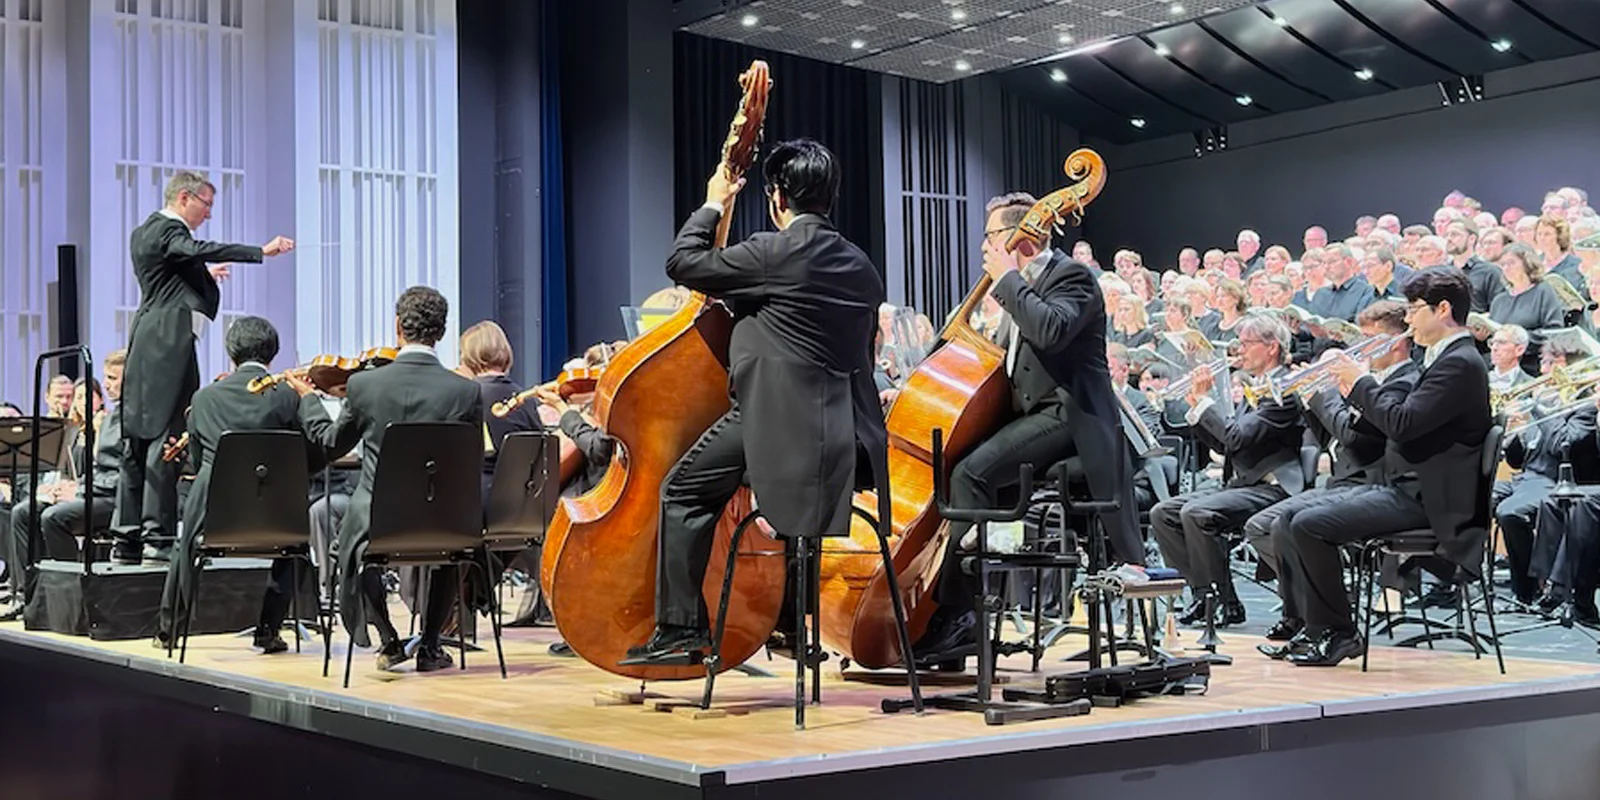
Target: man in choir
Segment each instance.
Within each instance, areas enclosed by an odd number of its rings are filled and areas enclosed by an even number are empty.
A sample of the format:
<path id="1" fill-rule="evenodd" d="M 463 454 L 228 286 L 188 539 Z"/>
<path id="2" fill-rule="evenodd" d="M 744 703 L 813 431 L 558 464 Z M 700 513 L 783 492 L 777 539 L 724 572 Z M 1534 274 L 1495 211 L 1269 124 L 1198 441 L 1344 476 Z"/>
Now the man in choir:
<path id="1" fill-rule="evenodd" d="M 1375 299 L 1373 289 L 1362 276 L 1361 260 L 1365 255 L 1342 243 L 1325 248 L 1323 252 L 1323 268 L 1329 284 L 1316 294 L 1308 309 L 1321 316 L 1353 321 L 1358 313 Z"/>
<path id="2" fill-rule="evenodd" d="M 1489 343 L 1490 362 L 1489 383 L 1490 389 L 1495 392 L 1505 392 L 1532 379 L 1531 375 L 1522 369 L 1521 364 L 1524 354 L 1528 348 L 1530 339 L 1528 331 L 1520 325 L 1504 324 L 1491 336 Z"/>
<path id="3" fill-rule="evenodd" d="M 1506 246 L 1514 241 L 1512 234 L 1503 227 L 1493 227 L 1486 229 L 1481 229 L 1478 245 L 1477 254 L 1481 260 L 1493 264 L 1497 263 Z"/>
<path id="4" fill-rule="evenodd" d="M 337 553 L 340 565 L 339 605 L 343 622 L 357 646 L 370 647 L 367 622 L 377 625 L 381 643 L 376 666 L 385 671 L 415 656 L 419 673 L 450 667 L 452 658 L 439 644 L 441 630 L 454 609 L 458 584 L 455 566 L 433 569 L 421 638 L 415 652 L 408 652 L 390 620 L 381 571 L 377 568 L 360 569 L 371 526 L 374 481 L 386 427 L 395 422 L 467 422 L 476 428 L 483 424 L 484 410 L 479 386 L 441 365 L 433 347 L 446 333 L 449 303 L 437 290 L 417 285 L 406 290 L 397 301 L 395 328 L 400 347 L 397 359 L 384 367 L 352 375 L 348 383 L 345 401 L 338 419 L 331 419 L 309 383 L 292 376 L 289 382 L 301 396 L 300 417 L 310 440 L 327 449 L 329 458 L 338 458 L 361 444 L 363 451 L 361 476 L 341 525 Z"/>
<path id="5" fill-rule="evenodd" d="M 1283 603 L 1282 617 L 1266 634 L 1267 639 L 1277 642 L 1295 641 L 1305 627 L 1292 577 L 1281 574 L 1276 544 L 1286 534 L 1295 515 L 1307 509 L 1340 501 L 1350 488 L 1376 483 L 1382 479 L 1383 460 L 1387 441 L 1383 433 L 1361 415 L 1331 387 L 1313 394 L 1306 402 L 1306 427 L 1328 454 L 1332 471 L 1324 487 L 1307 491 L 1258 512 L 1247 521 L 1243 530 L 1264 564 L 1280 576 L 1279 593 Z M 1402 339 L 1393 349 L 1374 358 L 1371 365 L 1380 387 L 1378 392 L 1399 398 L 1409 393 L 1416 380 L 1417 368 L 1411 357 L 1408 340 Z M 1383 299 L 1367 307 L 1356 318 L 1364 336 L 1405 335 L 1407 328 L 1405 302 Z M 1306 642 L 1302 636 L 1294 645 L 1262 645 L 1262 653 L 1280 659 Z"/>
<path id="6" fill-rule="evenodd" d="M 1514 225 L 1514 237 L 1516 241 L 1533 246 L 1535 242 L 1536 230 L 1540 217 L 1532 215 L 1527 215 L 1518 219 Z"/>
<path id="7" fill-rule="evenodd" d="M 1391 213 L 1386 213 L 1381 215 L 1377 218 L 1376 227 L 1379 230 L 1384 230 L 1395 236 L 1399 236 L 1403 230 L 1398 216 Z"/>
<path id="8" fill-rule="evenodd" d="M 1304 427 L 1300 401 L 1293 394 L 1280 403 L 1267 396 L 1258 405 L 1219 403 L 1211 394 L 1214 381 L 1204 366 L 1193 373 L 1186 418 L 1203 444 L 1226 454 L 1233 476 L 1222 488 L 1200 490 L 1158 503 L 1150 514 L 1150 525 L 1167 565 L 1176 568 L 1195 590 L 1195 601 L 1179 620 L 1187 625 L 1205 620 L 1204 594 L 1214 592 L 1218 595 L 1217 622 L 1224 625 L 1241 624 L 1246 612 L 1235 593 L 1222 534 L 1241 527 L 1252 515 L 1304 489 L 1307 482 L 1299 460 Z M 1278 376 L 1290 353 L 1290 329 L 1272 316 L 1251 315 L 1239 322 L 1239 369 L 1246 381 L 1259 382 Z"/>
<path id="9" fill-rule="evenodd" d="M 229 274 L 225 262 L 255 262 L 293 250 L 294 242 L 279 235 L 261 247 L 198 241 L 191 234 L 210 217 L 216 188 L 200 173 L 180 170 L 166 183 L 163 208 L 149 216 L 130 236 L 130 253 L 142 300 L 132 319 L 125 385 L 120 409 L 124 446 L 116 514 L 117 536 L 112 556 L 117 563 L 140 564 L 145 543 L 166 543 L 175 533 L 177 468 L 161 458 L 162 444 L 184 430 L 184 413 L 200 381 L 194 343 L 207 320 L 215 319 L 221 299 L 217 281 Z"/>
<path id="10" fill-rule="evenodd" d="M 1199 270 L 1201 263 L 1199 255 L 1194 247 L 1185 247 L 1180 250 L 1177 260 L 1178 271 L 1184 276 L 1192 276 Z"/>
<path id="11" fill-rule="evenodd" d="M 1328 236 L 1326 230 L 1322 226 L 1314 225 L 1307 228 L 1303 235 L 1303 251 L 1318 250 L 1326 247 L 1328 243 Z"/>
<path id="12" fill-rule="evenodd" d="M 1249 229 L 1242 229 L 1236 236 L 1236 248 L 1243 266 L 1242 274 L 1247 276 L 1263 267 L 1263 259 L 1259 254 L 1261 250 L 1261 237 L 1256 231 Z"/>
<path id="13" fill-rule="evenodd" d="M 1445 230 L 1446 252 L 1451 263 L 1466 274 L 1473 289 L 1472 312 L 1486 313 L 1496 297 L 1505 291 L 1504 280 L 1496 264 L 1485 261 L 1477 255 L 1478 243 L 1478 228 L 1471 219 L 1456 219 L 1448 223 Z"/>
<path id="14" fill-rule="evenodd" d="M 59 374 L 52 377 L 47 386 L 45 401 L 45 414 L 52 417 L 65 418 L 70 408 L 75 389 L 75 384 L 72 378 L 63 374 Z"/>
<path id="15" fill-rule="evenodd" d="M 1085 477 L 1093 498 L 1120 500 L 1121 510 L 1105 519 L 1112 563 L 1144 564 L 1132 487 L 1132 464 L 1125 458 L 1121 475 L 1112 470 L 1116 448 L 1127 446 L 1118 428 L 1121 411 L 1113 393 L 1106 357 L 1104 313 L 1097 286 L 1081 265 L 1047 248 L 1035 253 L 1003 254 L 1002 247 L 1035 200 L 1029 195 L 1005 195 L 990 202 L 986 230 L 996 232 L 985 243 L 985 268 L 996 280 L 996 294 L 1010 319 L 1005 367 L 1018 417 L 968 453 L 952 470 L 950 504 L 963 508 L 996 507 L 1002 493 L 1017 484 L 1021 464 L 1030 463 L 1040 475 L 1074 454 L 1089 468 Z M 977 546 L 972 524 L 952 522 L 935 596 L 942 616 L 918 645 L 919 653 L 946 652 L 972 640 L 974 578 L 963 570 L 964 554 Z"/>
<path id="16" fill-rule="evenodd" d="M 1355 234 L 1360 237 L 1367 237 L 1377 226 L 1377 218 L 1370 215 L 1363 215 L 1358 217 L 1355 223 L 1354 230 Z"/>
<path id="17" fill-rule="evenodd" d="M 1363 274 L 1371 288 L 1374 299 L 1397 299 L 1403 297 L 1401 291 L 1404 284 L 1413 272 L 1410 268 L 1397 263 L 1393 251 L 1385 247 L 1381 247 L 1364 251 L 1362 263 Z"/>
<path id="18" fill-rule="evenodd" d="M 1305 250 L 1300 262 L 1304 270 L 1305 280 L 1304 285 L 1294 298 L 1294 304 L 1309 310 L 1314 297 L 1327 286 L 1328 280 L 1324 251 L 1321 247 Z"/>
<path id="19" fill-rule="evenodd" d="M 1527 216 L 1527 212 L 1519 207 L 1513 206 L 1503 210 L 1500 219 L 1500 225 L 1506 228 L 1513 228 L 1520 219 Z"/>
<path id="20" fill-rule="evenodd" d="M 884 284 L 866 254 L 836 231 L 829 219 L 842 175 L 833 153 L 816 141 L 802 139 L 777 144 L 763 164 L 768 213 L 777 230 L 724 248 L 714 246 L 715 229 L 726 205 L 744 184 L 729 180 L 720 165 L 708 182 L 705 202 L 682 226 L 667 262 L 667 273 L 676 283 L 730 301 L 736 314 L 729 355 L 732 408 L 710 427 L 673 469 L 661 489 L 655 632 L 645 644 L 629 649 L 625 664 L 681 660 L 711 646 L 702 588 L 716 525 L 728 500 L 747 479 L 770 526 L 780 534 L 807 535 L 848 530 L 852 488 L 886 481 L 887 433 L 872 376 L 871 352 L 877 309 L 885 300 Z M 1104 340 L 1104 310 L 1096 292 L 1094 335 Z M 871 464 L 871 476 L 857 474 L 860 454 Z M 994 290 L 1002 306 L 1008 302 L 1004 281 Z M 1083 267 L 1084 281 L 1094 287 L 1094 277 Z"/>
<path id="21" fill-rule="evenodd" d="M 1090 267 L 1093 271 L 1099 272 L 1099 263 L 1095 260 L 1091 244 L 1086 240 L 1079 240 L 1073 247 L 1073 258 Z"/>
<path id="22" fill-rule="evenodd" d="M 1426 349 L 1417 385 L 1402 398 L 1390 397 L 1368 368 L 1341 354 L 1332 357 L 1342 396 L 1388 439 L 1383 484 L 1357 488 L 1341 502 L 1296 513 L 1286 535 L 1275 537 L 1282 572 L 1296 589 L 1296 604 L 1306 624 L 1304 649 L 1287 655 L 1291 664 L 1329 667 L 1364 653 L 1366 645 L 1357 632 L 1345 583 L 1340 549 L 1343 545 L 1410 530 L 1431 529 L 1439 541 L 1435 555 L 1470 574 L 1481 569 L 1488 519 L 1483 512 L 1479 452 L 1492 422 L 1489 408 L 1486 367 L 1464 325 L 1471 301 L 1471 285 L 1458 268 L 1420 270 L 1405 286 L 1412 341 Z"/>
<path id="23" fill-rule="evenodd" d="M 1441 236 L 1425 235 L 1417 238 L 1412 248 L 1412 253 L 1415 258 L 1417 271 L 1435 267 L 1449 266 L 1446 256 L 1447 246 L 1445 239 Z"/>
<path id="24" fill-rule="evenodd" d="M 19 498 L 11 511 L 9 526 L 0 529 L 9 533 L 5 558 L 12 584 L 13 600 L 21 604 L 33 596 L 38 574 L 29 569 L 40 554 L 32 552 L 29 528 L 33 514 L 37 513 L 44 558 L 56 560 L 73 560 L 79 556 L 78 536 L 85 535 L 85 516 L 89 517 L 89 533 L 106 528 L 112 521 L 123 444 L 120 416 L 113 408 L 98 418 L 95 441 L 92 496 L 84 480 L 73 480 L 42 486 L 31 497 Z M 121 397 L 126 351 L 118 350 L 108 355 L 103 362 L 103 389 L 108 402 L 117 403 Z M 12 612 L 20 613 L 22 606 L 18 605 Z M 69 415 L 72 399 L 69 395 Z"/>
<path id="25" fill-rule="evenodd" d="M 1553 191 L 1546 194 L 1541 205 L 1540 216 L 1560 215 L 1564 212 L 1568 205 L 1568 198 L 1564 196 L 1558 191 Z"/>
<path id="26" fill-rule="evenodd" d="M 1264 307 L 1281 309 L 1289 307 L 1293 299 L 1294 291 L 1291 281 L 1286 277 L 1275 276 L 1267 279 L 1263 292 Z"/>
<path id="27" fill-rule="evenodd" d="M 1202 269 L 1216 272 L 1221 271 L 1225 254 L 1222 250 L 1213 248 L 1205 252 L 1202 259 Z"/>
<path id="28" fill-rule="evenodd" d="M 189 441 L 185 455 L 196 468 L 196 478 L 187 496 L 182 535 L 174 547 L 163 589 L 155 642 L 156 646 L 165 649 L 173 638 L 177 616 L 189 598 L 199 565 L 195 561 L 195 550 L 204 539 L 209 491 L 216 452 L 223 434 L 232 431 L 301 431 L 298 397 L 290 388 L 278 384 L 258 393 L 249 391 L 250 381 L 269 375 L 269 366 L 279 351 L 279 336 L 273 324 L 258 316 L 244 316 L 233 322 L 225 333 L 224 345 L 234 369 L 225 377 L 198 390 L 193 397 L 188 423 Z M 263 599 L 252 645 L 266 654 L 283 653 L 288 647 L 278 633 L 292 601 L 293 561 L 287 557 L 273 560 L 270 580 Z M 322 466 L 321 449 L 305 442 L 309 470 L 314 471 Z"/>
<path id="29" fill-rule="evenodd" d="M 1464 214 L 1457 208 L 1443 206 L 1436 210 L 1432 219 L 1432 233 L 1443 238 L 1449 223 L 1463 219 Z"/>

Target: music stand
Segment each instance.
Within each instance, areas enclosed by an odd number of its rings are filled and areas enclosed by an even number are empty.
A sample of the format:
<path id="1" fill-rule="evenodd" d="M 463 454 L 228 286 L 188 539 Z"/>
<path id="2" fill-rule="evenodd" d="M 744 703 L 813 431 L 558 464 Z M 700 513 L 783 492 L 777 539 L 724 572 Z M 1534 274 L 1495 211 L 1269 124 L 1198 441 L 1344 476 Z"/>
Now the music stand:
<path id="1" fill-rule="evenodd" d="M 32 474 L 27 490 L 30 494 L 38 489 L 33 483 L 39 474 L 56 467 L 63 449 L 67 424 L 65 419 L 57 417 L 11 417 L 0 420 L 0 460 L 4 461 L 5 476 L 11 481 L 13 506 L 22 499 L 18 494 L 18 474 Z M 31 565 L 10 564 L 14 584 L 18 587 L 25 585 L 20 574 Z M 25 456 L 28 460 L 28 467 L 19 468 L 19 461 Z M 33 516 L 36 521 L 41 509 L 33 508 Z M 38 449 L 32 447 L 37 433 Z"/>

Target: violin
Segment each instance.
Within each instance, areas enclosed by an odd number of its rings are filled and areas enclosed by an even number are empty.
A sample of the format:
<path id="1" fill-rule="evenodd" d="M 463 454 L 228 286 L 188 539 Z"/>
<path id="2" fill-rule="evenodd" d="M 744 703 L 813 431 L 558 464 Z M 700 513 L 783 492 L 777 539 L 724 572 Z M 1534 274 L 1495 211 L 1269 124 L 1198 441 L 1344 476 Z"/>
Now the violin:
<path id="1" fill-rule="evenodd" d="M 562 371 L 555 380 L 525 390 L 491 406 L 491 413 L 497 418 L 502 418 L 534 399 L 539 392 L 552 390 L 565 400 L 575 395 L 594 393 L 604 371 L 602 366 L 574 368 Z"/>
<path id="2" fill-rule="evenodd" d="M 162 447 L 161 458 L 164 463 L 172 463 L 184 454 L 190 440 L 190 433 L 186 430 L 176 438 Z M 218 382 L 228 377 L 232 371 L 224 371 L 215 376 L 213 382 Z M 186 421 L 193 406 L 185 409 L 184 414 Z"/>
<path id="3" fill-rule="evenodd" d="M 398 349 L 391 347 L 374 347 L 363 351 L 356 359 L 327 354 L 320 355 L 304 365 L 280 372 L 252 379 L 247 388 L 250 393 L 260 393 L 293 376 L 304 378 L 320 391 L 336 394 L 345 387 L 351 375 L 366 369 L 382 366 L 394 361 L 398 356 Z"/>

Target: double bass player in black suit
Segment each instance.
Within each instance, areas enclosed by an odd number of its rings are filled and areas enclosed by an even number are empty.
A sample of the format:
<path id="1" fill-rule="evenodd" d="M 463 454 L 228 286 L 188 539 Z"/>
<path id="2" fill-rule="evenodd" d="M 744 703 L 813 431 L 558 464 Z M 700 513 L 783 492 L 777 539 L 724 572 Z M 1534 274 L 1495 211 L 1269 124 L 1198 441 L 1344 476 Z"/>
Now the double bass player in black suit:
<path id="1" fill-rule="evenodd" d="M 828 219 L 841 178 L 835 156 L 818 142 L 803 139 L 777 144 L 763 164 L 769 215 L 779 232 L 757 234 L 746 241 L 720 249 L 714 246 L 715 230 L 725 205 L 744 184 L 728 180 L 720 165 L 708 183 L 706 204 L 690 216 L 678 234 L 666 271 L 675 282 L 729 302 L 734 315 L 729 368 L 733 405 L 681 458 L 661 488 L 655 634 L 644 644 L 631 649 L 623 663 L 652 663 L 706 649 L 711 645 L 701 589 L 719 516 L 746 477 L 767 520 L 780 535 L 847 531 L 852 490 L 860 485 L 858 455 L 865 453 L 876 485 L 887 485 L 887 435 L 874 381 L 873 342 L 885 289 L 877 269 L 858 247 L 843 237 Z"/>
<path id="2" fill-rule="evenodd" d="M 1124 458 L 1122 475 L 1112 469 L 1117 449 L 1127 446 L 1119 427 L 1121 409 L 1113 392 L 1107 360 L 1105 304 L 1097 279 L 1087 266 L 1048 246 L 1006 253 L 1004 247 L 1036 200 L 1031 195 L 1016 192 L 989 201 L 984 240 L 984 269 L 994 280 L 993 296 L 1006 313 L 999 343 L 1006 348 L 1005 368 L 1018 416 L 956 464 L 951 475 L 950 503 L 959 508 L 997 507 L 999 492 L 1017 484 L 1021 464 L 1031 463 L 1039 475 L 1074 454 L 1087 466 L 1085 478 L 1095 499 L 1119 498 L 1122 510 L 1105 518 L 1112 561 L 1143 566 L 1144 550 L 1137 522 L 1130 460 Z M 934 622 L 916 648 L 922 654 L 947 652 L 972 641 L 974 578 L 962 570 L 963 553 L 976 547 L 971 523 L 952 522 L 934 598 L 940 606 Z"/>
<path id="3" fill-rule="evenodd" d="M 162 443 L 184 430 L 184 413 L 200 383 L 195 341 L 205 322 L 216 318 L 221 297 L 217 281 L 228 276 L 227 262 L 255 262 L 293 250 L 294 242 L 279 235 L 263 246 L 214 243 L 194 239 L 191 233 L 210 217 L 216 189 L 201 173 L 180 170 L 168 181 L 164 194 L 165 207 L 154 213 L 130 235 L 130 254 L 142 298 L 132 321 L 120 414 L 124 440 L 115 525 L 119 531 L 112 558 L 116 563 L 140 564 L 143 542 L 160 541 L 175 534 L 177 467 L 161 459 Z"/>

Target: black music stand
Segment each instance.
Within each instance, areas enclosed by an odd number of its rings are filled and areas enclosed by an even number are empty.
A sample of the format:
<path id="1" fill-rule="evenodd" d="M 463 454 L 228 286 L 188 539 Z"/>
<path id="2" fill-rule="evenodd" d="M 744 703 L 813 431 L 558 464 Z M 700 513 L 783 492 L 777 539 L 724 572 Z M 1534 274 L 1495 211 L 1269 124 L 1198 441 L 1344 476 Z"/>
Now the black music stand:
<path id="1" fill-rule="evenodd" d="M 19 495 L 18 475 L 31 474 L 27 490 L 30 494 L 37 489 L 36 483 L 40 474 L 56 467 L 63 448 L 67 424 L 65 419 L 56 417 L 12 417 L 0 422 L 0 459 L 4 459 L 4 474 L 11 482 L 14 505 L 24 499 Z M 9 564 L 13 583 L 19 589 L 26 584 L 22 577 L 24 570 L 31 569 L 33 565 L 21 564 Z M 37 547 L 38 516 L 42 509 L 34 508 L 30 528 L 30 539 L 32 546 Z M 29 466 L 21 467 L 18 463 L 25 457 Z"/>

